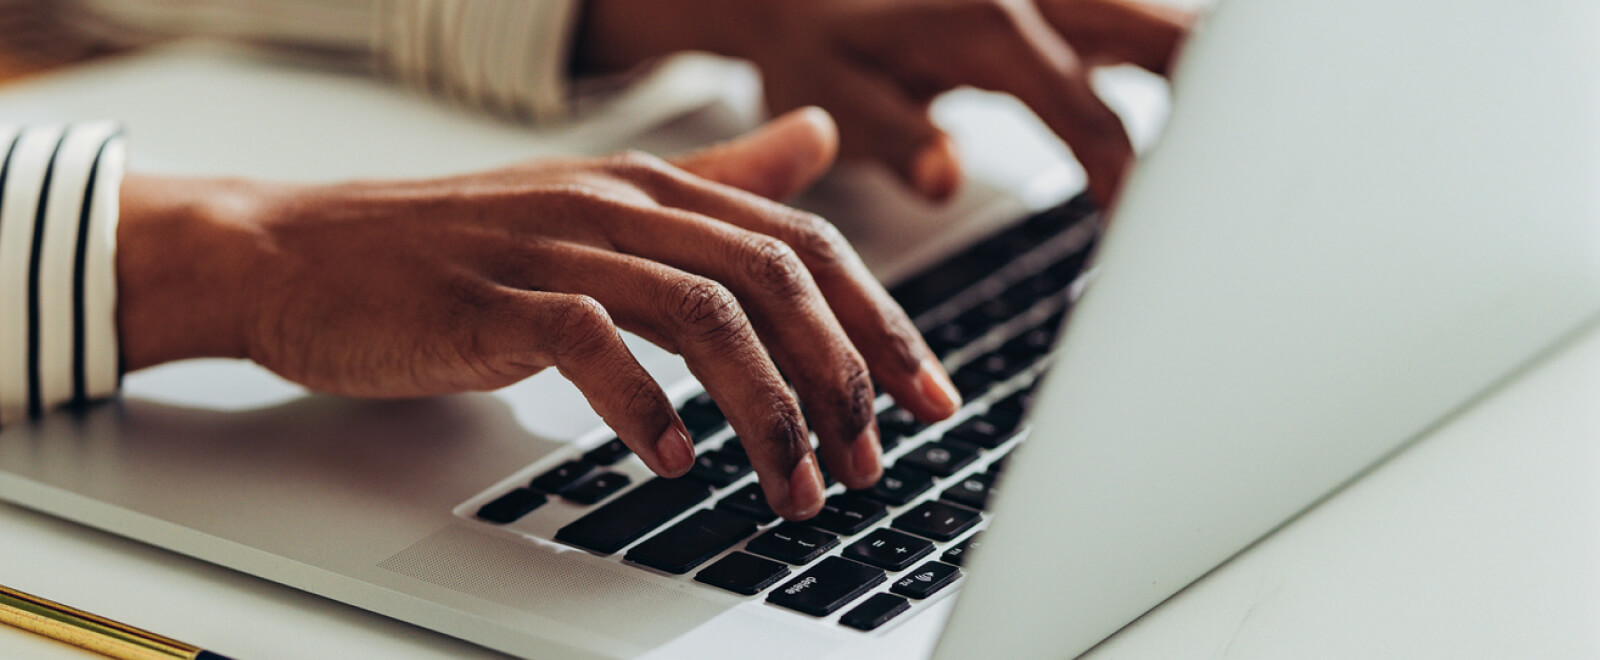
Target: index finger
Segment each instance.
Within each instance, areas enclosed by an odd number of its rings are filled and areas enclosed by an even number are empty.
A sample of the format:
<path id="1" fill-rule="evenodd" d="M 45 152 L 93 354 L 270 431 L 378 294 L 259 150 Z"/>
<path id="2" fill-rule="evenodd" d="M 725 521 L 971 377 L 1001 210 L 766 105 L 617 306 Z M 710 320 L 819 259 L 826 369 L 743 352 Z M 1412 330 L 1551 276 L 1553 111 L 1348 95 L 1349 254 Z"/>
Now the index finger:
<path id="1" fill-rule="evenodd" d="M 974 85 L 1011 94 L 1026 104 L 1072 149 L 1088 175 L 1090 193 L 1101 206 L 1108 206 L 1134 156 L 1132 144 L 1120 119 L 1098 96 L 1090 85 L 1088 67 L 1074 50 L 1044 19 L 1032 5 L 1022 5 L 1006 11 L 998 32 L 989 30 L 993 39 L 986 43 L 992 50 L 992 57 L 952 64 L 955 73 L 967 79 L 954 82 Z"/>

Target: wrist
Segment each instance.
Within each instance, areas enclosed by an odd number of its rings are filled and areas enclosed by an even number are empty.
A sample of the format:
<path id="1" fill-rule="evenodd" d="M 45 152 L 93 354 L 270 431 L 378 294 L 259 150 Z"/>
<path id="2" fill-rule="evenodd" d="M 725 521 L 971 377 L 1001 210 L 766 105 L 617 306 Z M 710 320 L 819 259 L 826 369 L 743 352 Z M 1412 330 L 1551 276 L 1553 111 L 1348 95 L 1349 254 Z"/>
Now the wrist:
<path id="1" fill-rule="evenodd" d="M 261 260 L 253 222 L 262 197 L 259 185 L 236 181 L 202 180 L 128 175 L 121 192 L 121 216 L 117 233 L 118 338 L 124 369 L 130 371 L 177 360 L 206 357 L 245 358 L 251 274 Z"/>

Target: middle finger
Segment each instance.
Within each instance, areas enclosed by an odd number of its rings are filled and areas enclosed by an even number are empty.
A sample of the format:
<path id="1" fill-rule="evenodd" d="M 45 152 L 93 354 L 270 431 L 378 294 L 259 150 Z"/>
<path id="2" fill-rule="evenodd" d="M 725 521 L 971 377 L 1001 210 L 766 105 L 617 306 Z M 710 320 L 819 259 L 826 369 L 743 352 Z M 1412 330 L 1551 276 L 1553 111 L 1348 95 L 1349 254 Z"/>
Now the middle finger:
<path id="1" fill-rule="evenodd" d="M 727 286 L 737 296 L 776 363 L 782 368 L 807 408 L 807 417 L 820 441 L 822 457 L 832 473 L 850 488 L 869 488 L 881 476 L 881 452 L 874 414 L 874 392 L 867 364 L 844 331 L 807 268 L 787 242 L 681 209 L 665 208 L 646 212 L 614 214 L 607 219 L 618 250 L 710 278 Z"/>
<path id="2" fill-rule="evenodd" d="M 619 325 L 683 356 L 693 374 L 723 409 L 747 450 L 771 507 L 791 519 L 806 519 L 821 510 L 824 488 L 801 409 L 761 344 L 735 296 L 716 282 L 645 259 L 574 243 L 546 242 L 510 247 L 490 260 L 494 276 L 510 286 L 588 295 L 605 307 Z"/>

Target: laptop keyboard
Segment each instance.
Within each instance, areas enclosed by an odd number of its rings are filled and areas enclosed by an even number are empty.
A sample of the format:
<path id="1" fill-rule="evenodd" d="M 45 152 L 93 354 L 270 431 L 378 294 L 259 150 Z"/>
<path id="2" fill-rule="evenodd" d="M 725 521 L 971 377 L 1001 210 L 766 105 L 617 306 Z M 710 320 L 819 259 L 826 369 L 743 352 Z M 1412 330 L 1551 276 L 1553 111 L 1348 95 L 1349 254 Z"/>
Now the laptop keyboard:
<path id="1" fill-rule="evenodd" d="M 528 481 L 499 491 L 473 510 L 481 523 L 510 526 L 558 498 L 582 513 L 553 533 L 557 542 L 605 556 L 617 555 L 637 569 L 689 577 L 706 588 L 764 600 L 769 604 L 868 632 L 911 612 L 961 579 L 966 556 L 976 548 L 1009 454 L 1028 434 L 1025 418 L 1037 376 L 1043 370 L 1068 307 L 1078 290 L 1099 219 L 1090 202 L 1081 197 L 1029 218 L 953 256 L 890 291 L 916 322 L 968 403 L 950 420 L 926 426 L 882 396 L 877 403 L 886 470 L 878 484 L 863 491 L 846 491 L 829 479 L 829 496 L 820 515 L 805 522 L 780 521 L 767 504 L 746 455 L 715 403 L 704 392 L 685 401 L 677 410 L 697 446 L 697 461 L 687 476 L 677 479 L 649 478 L 635 484 L 621 467 L 632 453 L 614 437 Z"/>

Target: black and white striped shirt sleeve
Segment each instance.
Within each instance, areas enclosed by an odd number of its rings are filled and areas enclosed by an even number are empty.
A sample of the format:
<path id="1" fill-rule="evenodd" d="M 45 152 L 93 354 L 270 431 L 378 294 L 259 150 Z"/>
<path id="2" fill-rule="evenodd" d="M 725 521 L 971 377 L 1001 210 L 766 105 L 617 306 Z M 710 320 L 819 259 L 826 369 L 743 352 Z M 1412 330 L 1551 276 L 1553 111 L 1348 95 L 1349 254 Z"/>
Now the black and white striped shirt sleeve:
<path id="1" fill-rule="evenodd" d="M 111 122 L 0 128 L 0 247 L 0 426 L 40 415 L 53 407 L 111 396 L 118 386 L 120 371 L 116 329 L 115 241 L 120 190 L 126 151 L 119 127 Z"/>

